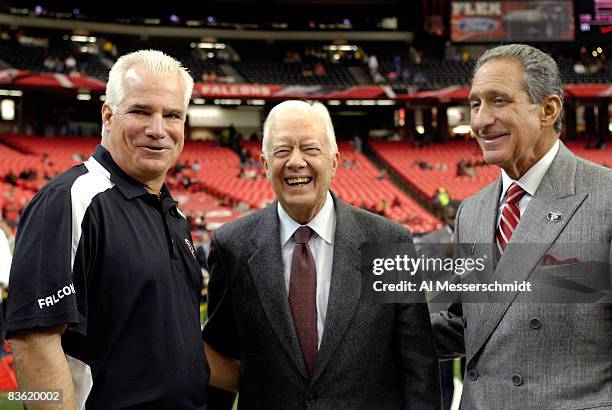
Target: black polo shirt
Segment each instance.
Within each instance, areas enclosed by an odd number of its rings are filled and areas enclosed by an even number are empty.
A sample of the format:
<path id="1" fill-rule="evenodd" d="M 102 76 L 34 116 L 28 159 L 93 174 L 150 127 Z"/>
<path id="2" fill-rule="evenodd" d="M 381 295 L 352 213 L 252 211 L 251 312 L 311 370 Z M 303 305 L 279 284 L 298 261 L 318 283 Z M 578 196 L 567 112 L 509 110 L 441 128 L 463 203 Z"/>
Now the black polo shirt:
<path id="1" fill-rule="evenodd" d="M 62 346 L 67 356 L 75 384 L 77 400 L 85 401 L 88 409 L 109 409 L 135 407 L 153 409 L 205 409 L 209 370 L 204 354 L 200 330 L 199 305 L 202 275 L 194 253 L 188 224 L 165 186 L 160 197 L 147 193 L 142 185 L 123 172 L 103 147 L 98 146 L 90 160 L 57 176 L 37 193 L 20 220 L 11 272 L 6 327 L 8 337 L 21 330 L 68 324 L 69 328 L 62 336 Z"/>

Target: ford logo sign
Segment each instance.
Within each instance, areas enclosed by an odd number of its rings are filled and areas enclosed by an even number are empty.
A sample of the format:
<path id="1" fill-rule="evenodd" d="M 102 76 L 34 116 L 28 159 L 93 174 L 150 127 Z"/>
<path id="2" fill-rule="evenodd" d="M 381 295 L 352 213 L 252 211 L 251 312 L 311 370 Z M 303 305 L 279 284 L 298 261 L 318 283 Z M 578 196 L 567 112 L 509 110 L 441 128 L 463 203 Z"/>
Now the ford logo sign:
<path id="1" fill-rule="evenodd" d="M 459 28 L 463 31 L 468 32 L 477 33 L 488 32 L 494 30 L 497 26 L 497 21 L 493 19 L 485 17 L 469 17 L 461 20 L 457 23 Z"/>

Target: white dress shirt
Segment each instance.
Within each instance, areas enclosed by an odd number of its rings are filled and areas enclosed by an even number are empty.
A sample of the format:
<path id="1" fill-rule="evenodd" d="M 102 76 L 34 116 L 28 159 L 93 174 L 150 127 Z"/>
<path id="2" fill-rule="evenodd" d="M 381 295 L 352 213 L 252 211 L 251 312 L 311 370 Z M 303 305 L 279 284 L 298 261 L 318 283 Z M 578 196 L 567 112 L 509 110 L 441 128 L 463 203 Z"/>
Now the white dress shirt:
<path id="1" fill-rule="evenodd" d="M 517 181 L 513 180 L 502 168 L 502 189 L 499 200 L 497 218 L 497 225 L 499 225 L 502 211 L 506 198 L 507 189 L 515 182 L 526 192 L 518 204 L 521 217 L 522 216 L 546 173 L 550 167 L 559 149 L 560 144 L 558 139 L 548 152 L 537 162 Z"/>
<path id="2" fill-rule="evenodd" d="M 308 243 L 309 248 L 314 258 L 317 280 L 316 300 L 317 310 L 317 322 L 318 346 L 320 346 L 324 329 L 331 280 L 333 256 L 333 247 L 336 224 L 336 216 L 334 204 L 331 195 L 328 190 L 324 205 L 313 219 L 307 224 L 314 232 Z M 293 234 L 301 225 L 290 217 L 278 202 L 277 208 L 280 222 L 280 239 L 284 271 L 285 284 L 288 294 L 289 290 L 291 262 L 295 245 Z"/>

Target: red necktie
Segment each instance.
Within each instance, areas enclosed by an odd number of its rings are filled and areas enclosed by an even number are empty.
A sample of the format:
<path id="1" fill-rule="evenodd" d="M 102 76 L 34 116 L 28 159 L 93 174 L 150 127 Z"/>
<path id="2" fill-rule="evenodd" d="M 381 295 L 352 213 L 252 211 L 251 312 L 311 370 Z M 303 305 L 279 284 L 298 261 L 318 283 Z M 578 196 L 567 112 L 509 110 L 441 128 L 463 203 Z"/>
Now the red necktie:
<path id="1" fill-rule="evenodd" d="M 519 200 L 524 196 L 525 192 L 518 184 L 514 183 L 508 189 L 506 197 L 506 201 L 503 206 L 500 220 L 496 235 L 497 248 L 499 257 L 500 259 L 510 239 L 520 220 L 520 211 L 518 205 Z"/>
<path id="2" fill-rule="evenodd" d="M 310 227 L 302 226 L 293 235 L 296 244 L 293 252 L 290 275 L 289 296 L 289 304 L 292 314 L 295 328 L 306 365 L 310 374 L 313 374 L 318 348 L 317 315 L 316 302 L 316 271 L 314 259 L 308 246 L 308 242 L 313 232 Z"/>

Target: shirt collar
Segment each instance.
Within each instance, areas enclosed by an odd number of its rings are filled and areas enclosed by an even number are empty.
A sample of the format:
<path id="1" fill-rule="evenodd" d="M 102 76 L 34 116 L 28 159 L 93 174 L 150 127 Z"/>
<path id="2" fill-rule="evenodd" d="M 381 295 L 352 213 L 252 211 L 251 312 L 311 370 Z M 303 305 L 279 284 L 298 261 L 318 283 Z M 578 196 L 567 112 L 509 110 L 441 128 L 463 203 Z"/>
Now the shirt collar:
<path id="1" fill-rule="evenodd" d="M 107 149 L 101 145 L 97 145 L 92 156 L 96 161 L 110 173 L 110 179 L 117 187 L 122 194 L 128 199 L 132 199 L 141 196 L 149 195 L 154 198 L 155 195 L 148 193 L 143 185 L 130 176 L 118 166 Z M 161 194 L 159 198 L 162 202 L 164 209 L 168 209 L 178 203 L 172 197 L 167 187 L 163 185 L 160 192 Z"/>
<path id="2" fill-rule="evenodd" d="M 531 196 L 534 195 L 544 176 L 550 167 L 559 149 L 560 143 L 558 139 L 548 152 L 521 177 L 516 181 L 513 179 L 502 169 L 502 191 L 499 200 L 500 204 L 505 197 L 507 191 L 512 184 L 516 182 L 525 192 Z"/>
<path id="3" fill-rule="evenodd" d="M 333 239 L 335 231 L 336 219 L 335 206 L 329 190 L 326 196 L 326 200 L 323 206 L 311 221 L 306 224 L 320 237 L 329 244 L 333 244 Z M 277 205 L 277 210 L 280 222 L 281 247 L 285 245 L 287 241 L 291 238 L 297 229 L 302 225 L 297 222 L 286 213 L 279 202 Z"/>

